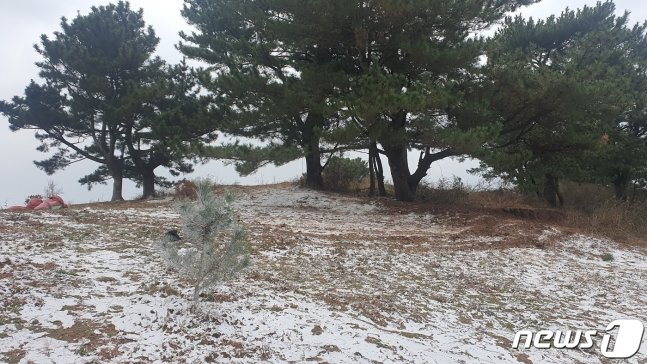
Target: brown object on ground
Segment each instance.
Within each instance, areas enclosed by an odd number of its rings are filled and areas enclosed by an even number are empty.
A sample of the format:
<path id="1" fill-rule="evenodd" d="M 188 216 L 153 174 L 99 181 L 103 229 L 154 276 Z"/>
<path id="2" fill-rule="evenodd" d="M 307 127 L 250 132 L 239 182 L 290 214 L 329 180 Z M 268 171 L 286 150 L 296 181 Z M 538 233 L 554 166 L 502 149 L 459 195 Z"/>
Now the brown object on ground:
<path id="1" fill-rule="evenodd" d="M 197 198 L 196 191 L 196 186 L 192 181 L 184 180 L 175 185 L 175 198 L 184 198 L 195 199 Z"/>

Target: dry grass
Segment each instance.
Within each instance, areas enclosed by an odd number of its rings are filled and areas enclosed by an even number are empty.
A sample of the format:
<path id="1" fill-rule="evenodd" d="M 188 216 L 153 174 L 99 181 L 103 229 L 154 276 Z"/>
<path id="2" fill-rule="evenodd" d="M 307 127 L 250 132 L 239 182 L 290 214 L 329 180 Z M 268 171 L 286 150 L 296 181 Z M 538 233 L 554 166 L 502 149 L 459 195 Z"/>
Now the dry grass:
<path id="1" fill-rule="evenodd" d="M 616 201 L 612 188 L 599 185 L 564 182 L 561 188 L 565 201 L 564 207 L 560 209 L 551 208 L 541 199 L 535 195 L 521 193 L 509 188 L 486 186 L 467 186 L 458 178 L 444 179 L 434 183 L 423 183 L 418 188 L 418 203 L 408 204 L 411 210 L 457 211 L 464 215 L 482 214 L 499 218 L 512 215 L 518 219 L 555 224 L 569 230 L 605 237 L 635 246 L 647 246 L 647 199 L 644 191 L 629 191 L 629 201 Z M 394 205 L 390 200 L 387 204 Z M 391 185 L 386 189 L 392 189 Z"/>
<path id="2" fill-rule="evenodd" d="M 419 186 L 417 192 L 418 201 L 444 205 L 448 204 L 451 205 L 466 202 L 468 196 L 470 192 L 470 188 L 464 184 L 460 178 L 455 177 L 451 180 L 443 178 L 434 183 L 430 183 L 422 182 Z"/>
<path id="3" fill-rule="evenodd" d="M 605 236 L 625 243 L 629 243 L 635 245 L 647 246 L 647 241 L 644 236 L 647 236 L 647 203 L 635 203 L 633 204 L 625 202 L 608 201 L 587 211 L 570 208 L 566 210 L 566 223 L 593 234 Z"/>
<path id="4" fill-rule="evenodd" d="M 21 349 L 16 349 L 3 353 L 8 364 L 12 364 L 19 363 L 26 355 L 26 351 Z"/>
<path id="5" fill-rule="evenodd" d="M 113 324 L 102 324 L 88 320 L 77 320 L 72 327 L 66 328 L 62 327 L 48 330 L 48 336 L 54 339 L 74 343 L 85 341 L 91 343 L 94 348 L 100 347 L 105 334 L 108 337 L 112 337 L 118 334 Z"/>
<path id="6" fill-rule="evenodd" d="M 196 199 L 196 186 L 194 182 L 185 180 L 179 183 L 175 186 L 175 198 L 183 198 Z"/>
<path id="7" fill-rule="evenodd" d="M 449 207 L 459 205 L 468 209 L 480 209 L 487 211 L 502 211 L 520 218 L 549 222 L 585 233 L 606 237 L 628 244 L 647 247 L 647 203 L 642 197 L 641 191 L 633 192 L 630 197 L 633 202 L 616 200 L 612 188 L 593 184 L 578 184 L 570 182 L 563 183 L 562 190 L 565 201 L 564 207 L 560 209 L 549 208 L 543 200 L 531 195 L 525 195 L 510 189 L 482 190 L 475 188 L 465 188 L 458 182 L 433 187 L 423 186 L 422 196 L 427 196 L 428 200 L 437 205 Z"/>
<path id="8" fill-rule="evenodd" d="M 647 204 L 642 197 L 643 191 L 632 191 L 630 195 L 630 201 L 621 201 L 616 199 L 611 187 L 591 184 L 578 184 L 566 181 L 562 186 L 562 191 L 565 198 L 564 215 L 564 223 L 587 233 L 607 237 L 627 244 L 642 246 L 647 246 L 647 222 Z"/>

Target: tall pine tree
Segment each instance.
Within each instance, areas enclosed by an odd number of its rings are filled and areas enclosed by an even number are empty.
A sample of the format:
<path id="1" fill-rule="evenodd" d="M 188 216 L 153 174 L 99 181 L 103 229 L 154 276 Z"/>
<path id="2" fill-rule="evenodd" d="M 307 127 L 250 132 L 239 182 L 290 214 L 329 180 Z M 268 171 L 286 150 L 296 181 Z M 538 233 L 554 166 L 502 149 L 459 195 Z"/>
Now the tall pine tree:
<path id="1" fill-rule="evenodd" d="M 334 93 L 339 71 L 329 50 L 310 43 L 306 33 L 336 31 L 334 23 L 315 29 L 309 21 L 321 11 L 325 12 L 331 2 L 270 1 L 202 0 L 186 1 L 182 15 L 198 30 L 190 34 L 182 34 L 184 41 L 180 46 L 181 51 L 189 57 L 208 63 L 214 76 L 211 80 L 205 80 L 205 85 L 222 101 L 227 122 L 221 130 L 234 136 L 260 139 L 264 146 L 232 144 L 221 147 L 203 149 L 203 154 L 237 161 L 239 171 L 246 174 L 267 163 L 281 164 L 305 156 L 307 168 L 307 184 L 317 188 L 321 187 L 322 154 L 336 150 L 333 143 L 325 144 L 325 136 L 339 120 L 338 112 L 330 104 L 330 97 Z"/>
<path id="2" fill-rule="evenodd" d="M 88 15 L 79 15 L 71 22 L 64 18 L 61 22 L 62 31 L 54 33 L 53 39 L 43 34 L 40 45 L 35 47 L 44 60 L 37 63 L 43 83 L 32 81 L 25 91 L 25 95 L 0 104 L 0 111 L 8 116 L 11 130 L 28 129 L 38 130 L 35 137 L 41 141 L 40 151 L 45 152 L 55 149 L 55 154 L 46 160 L 35 162 L 38 167 L 51 174 L 77 161 L 90 160 L 99 164 L 98 169 L 79 180 L 90 188 L 97 183 L 113 182 L 112 201 L 122 200 L 122 180 L 128 177 L 142 185 L 144 198 L 154 195 L 156 183 L 164 183 L 163 179 L 155 176 L 155 168 L 162 166 L 170 168 L 172 173 L 190 172 L 193 166 L 187 161 L 196 145 L 211 140 L 219 118 L 210 107 L 211 99 L 201 94 L 194 75 L 185 64 L 170 66 L 152 55 L 159 41 L 151 27 L 146 27 L 142 10 L 132 11 L 127 1 L 93 8 Z"/>
<path id="3" fill-rule="evenodd" d="M 37 129 L 36 137 L 43 143 L 38 149 L 46 153 L 51 147 L 58 150 L 52 157 L 36 164 L 50 174 L 77 161 L 90 160 L 101 164 L 113 180 L 112 201 L 122 200 L 122 181 L 124 176 L 125 146 L 121 143 L 125 124 L 133 118 L 132 85 L 142 83 L 143 71 L 158 43 L 153 29 L 145 26 L 142 10 L 134 12 L 126 1 L 105 6 L 93 7 L 89 14 L 77 16 L 71 23 L 64 17 L 61 22 L 62 31 L 54 33 L 52 40 L 44 34 L 41 38 L 41 44 L 34 47 L 44 59 L 37 63 L 43 83 L 32 81 L 25 91 L 24 97 L 15 97 L 11 103 L 2 102 L 0 111 L 9 116 L 11 130 L 26 129 Z"/>
<path id="4" fill-rule="evenodd" d="M 633 103 L 629 87 L 640 58 L 636 57 L 634 49 L 637 40 L 644 38 L 644 27 L 627 28 L 627 15 L 618 18 L 614 14 L 615 6 L 611 1 L 576 11 L 566 10 L 559 16 L 552 16 L 545 20 L 534 21 L 519 17 L 507 19 L 504 26 L 490 42 L 488 54 L 488 63 L 485 68 L 486 92 L 496 120 L 503 126 L 500 135 L 480 157 L 490 169 L 490 175 L 505 177 L 524 189 L 536 190 L 552 206 L 562 205 L 564 199 L 559 188 L 560 178 L 582 181 L 593 181 L 600 172 L 601 162 L 609 157 L 608 137 L 614 134 L 614 141 L 619 141 L 614 130 Z M 619 159 L 614 157 L 607 162 L 613 164 Z"/>
<path id="5" fill-rule="evenodd" d="M 366 148 L 378 142 L 388 159 L 398 200 L 414 200 L 417 187 L 434 160 L 465 152 L 464 147 L 492 132 L 470 117 L 475 106 L 462 100 L 462 94 L 469 91 L 470 73 L 482 52 L 482 42 L 473 38 L 474 33 L 491 25 L 508 12 L 533 0 L 506 0 L 490 1 L 464 0 L 451 2 L 422 0 L 326 1 L 271 0 L 267 1 L 188 0 L 183 13 L 196 32 L 183 36 L 186 42 L 180 47 L 186 55 L 209 63 L 216 76 L 211 85 L 212 92 L 230 96 L 234 133 L 276 141 L 275 147 L 296 147 L 306 157 L 309 184 L 320 184 L 320 157 L 323 143 L 342 149 Z M 414 173 L 409 170 L 408 150 L 421 149 L 421 157 Z"/>

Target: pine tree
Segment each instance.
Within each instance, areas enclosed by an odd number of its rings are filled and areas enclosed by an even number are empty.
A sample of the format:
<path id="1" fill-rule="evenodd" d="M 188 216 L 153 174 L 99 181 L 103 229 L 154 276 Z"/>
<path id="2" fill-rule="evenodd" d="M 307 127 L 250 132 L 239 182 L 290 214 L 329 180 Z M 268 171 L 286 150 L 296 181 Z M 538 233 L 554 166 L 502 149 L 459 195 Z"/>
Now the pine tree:
<path id="1" fill-rule="evenodd" d="M 122 180 L 127 177 L 142 185 L 144 198 L 154 195 L 155 184 L 169 184 L 165 180 L 155 176 L 155 168 L 162 166 L 169 168 L 173 174 L 192 171 L 192 165 L 186 161 L 192 154 L 195 145 L 212 140 L 219 118 L 209 107 L 210 99 L 199 94 L 194 76 L 185 63 L 172 67 L 152 55 L 159 41 L 151 27 L 146 27 L 142 10 L 131 11 L 129 2 L 121 2 L 92 8 L 88 15 L 79 15 L 71 22 L 64 18 L 61 22 L 62 31 L 55 32 L 53 38 L 43 35 L 35 50 L 44 58 L 38 65 L 43 83 L 32 81 L 26 89 L 24 97 L 14 97 L 11 103 L 0 102 L 0 111 L 9 117 L 11 130 L 28 129 L 37 130 L 36 137 L 41 142 L 40 151 L 56 150 L 50 158 L 34 163 L 49 175 L 80 160 L 90 160 L 100 165 L 95 171 L 81 178 L 79 182 L 90 187 L 113 180 L 112 201 L 122 200 Z"/>
<path id="2" fill-rule="evenodd" d="M 147 69 L 147 78 L 145 83 L 133 86 L 133 94 L 138 103 L 138 114 L 124 123 L 123 141 L 127 158 L 125 162 L 125 176 L 143 187 L 142 198 L 146 199 L 155 195 L 155 186 L 171 187 L 172 183 L 155 175 L 155 170 L 159 167 L 168 168 L 171 174 L 176 176 L 180 173 L 189 173 L 193 171 L 193 164 L 188 159 L 195 158 L 195 149 L 216 139 L 215 129 L 218 127 L 220 118 L 217 111 L 212 106 L 212 98 L 201 94 L 201 89 L 197 84 L 197 76 L 184 61 L 177 65 L 168 65 L 156 58 Z M 109 178 L 107 174 L 100 178 Z"/>
<path id="3" fill-rule="evenodd" d="M 610 150 L 602 141 L 611 134 L 633 103 L 630 93 L 631 75 L 630 69 L 638 64 L 632 48 L 645 32 L 643 27 L 627 28 L 627 15 L 615 18 L 613 2 L 606 2 L 576 11 L 566 10 L 560 15 L 537 21 L 520 17 L 506 19 L 505 25 L 490 42 L 488 53 L 488 63 L 484 70 L 486 82 L 484 91 L 492 108 L 492 117 L 502 125 L 500 136 L 480 157 L 490 169 L 490 175 L 507 177 L 523 189 L 536 190 L 552 206 L 562 205 L 564 197 L 559 190 L 560 177 L 580 181 L 594 181 L 599 173 L 594 171 Z"/>
<path id="4" fill-rule="evenodd" d="M 43 83 L 39 84 L 34 81 L 26 88 L 24 97 L 14 97 L 12 103 L 1 102 L 0 111 L 8 116 L 12 130 L 25 129 L 37 129 L 36 138 L 41 141 L 40 151 L 46 152 L 53 148 L 58 150 L 52 157 L 36 164 L 49 174 L 80 160 L 90 160 L 101 164 L 113 180 L 113 201 L 123 200 L 121 192 L 124 169 L 125 151 L 121 141 L 123 133 L 123 122 L 131 118 L 133 113 L 130 86 L 141 82 L 142 72 L 159 41 L 152 28 L 145 26 L 142 11 L 132 11 L 126 1 L 105 6 L 93 7 L 89 14 L 78 16 L 71 22 L 62 17 L 60 32 L 55 32 L 52 39 L 45 35 L 41 36 L 40 45 L 35 46 L 37 52 L 43 57 L 43 61 L 37 63 Z"/>
<path id="5" fill-rule="evenodd" d="M 234 136 L 258 139 L 266 144 L 262 147 L 235 143 L 219 147 L 201 149 L 204 155 L 216 158 L 226 158 L 236 162 L 241 173 L 248 174 L 268 163 L 279 165 L 305 156 L 307 169 L 307 184 L 316 188 L 321 188 L 322 154 L 337 151 L 334 144 L 325 142 L 326 133 L 330 130 L 338 117 L 337 112 L 328 103 L 334 88 L 337 71 L 333 61 L 324 49 L 320 51 L 313 45 L 306 42 L 305 30 L 326 32 L 335 25 L 330 24 L 315 30 L 300 17 L 294 22 L 284 20 L 295 12 L 309 12 L 309 18 L 329 6 L 324 2 L 274 1 L 270 2 L 225 0 L 194 0 L 186 2 L 183 13 L 188 23 L 197 27 L 197 32 L 182 35 L 184 41 L 179 48 L 186 56 L 206 62 L 217 77 L 204 81 L 205 86 L 220 98 L 228 122 L 221 130 Z"/>
<path id="6" fill-rule="evenodd" d="M 181 234 L 181 240 L 166 237 L 158 246 L 158 251 L 167 263 L 190 281 L 193 287 L 193 309 L 195 309 L 201 293 L 208 288 L 234 276 L 249 264 L 249 258 L 245 233 L 244 229 L 237 223 L 232 205 L 233 198 L 230 194 L 223 198 L 217 197 L 212 190 L 213 184 L 207 180 L 201 180 L 196 183 L 197 201 L 187 199 L 181 202 L 177 207 L 182 223 Z"/>
<path id="7" fill-rule="evenodd" d="M 462 148 L 493 134 L 489 128 L 480 125 L 469 110 L 478 107 L 463 100 L 462 94 L 469 91 L 469 75 L 482 52 L 482 43 L 472 37 L 474 32 L 486 28 L 501 18 L 506 13 L 533 0 L 502 0 L 496 1 L 462 0 L 449 3 L 440 0 L 308 1 L 289 0 L 247 1 L 222 0 L 216 1 L 190 0 L 182 13 L 198 31 L 183 37 L 187 43 L 180 47 L 186 55 L 210 63 L 218 75 L 212 84 L 212 93 L 229 95 L 232 106 L 232 118 L 241 122 L 233 125 L 232 132 L 278 142 L 274 146 L 297 146 L 306 158 L 309 184 L 320 184 L 321 153 L 347 149 L 367 149 L 376 142 L 382 146 L 381 152 L 388 158 L 397 198 L 409 201 L 414 199 L 416 188 L 435 160 L 467 152 Z M 410 173 L 406 153 L 413 148 L 423 151 L 416 172 Z"/>

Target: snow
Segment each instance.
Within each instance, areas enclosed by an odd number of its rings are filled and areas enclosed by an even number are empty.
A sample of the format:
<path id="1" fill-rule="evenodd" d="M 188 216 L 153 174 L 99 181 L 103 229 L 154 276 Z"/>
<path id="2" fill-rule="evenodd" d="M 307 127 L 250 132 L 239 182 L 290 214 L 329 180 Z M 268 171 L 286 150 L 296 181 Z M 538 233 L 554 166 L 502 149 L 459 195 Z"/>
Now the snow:
<path id="1" fill-rule="evenodd" d="M 491 229 L 492 233 L 479 233 L 476 221 L 409 211 L 399 212 L 366 200 L 287 187 L 239 190 L 236 208 L 249 231 L 253 265 L 245 274 L 204 296 L 197 312 L 189 313 L 191 288 L 163 265 L 153 246 L 167 230 L 178 227 L 180 219 L 167 201 L 126 208 L 89 207 L 36 214 L 0 214 L 0 362 L 13 358 L 22 363 L 150 362 L 161 363 L 228 362 L 250 363 L 271 362 L 392 363 L 519 362 L 522 357 L 537 363 L 606 362 L 599 352 L 599 336 L 593 350 L 511 349 L 514 334 L 521 329 L 602 330 L 614 319 L 633 318 L 647 323 L 647 261 L 644 250 L 589 236 L 568 234 L 550 226 L 538 231 L 507 221 Z M 645 343 L 629 363 L 646 362 L 647 350 Z M 611 262 L 601 259 L 606 253 L 614 257 Z M 514 244 L 511 238 L 528 237 Z M 539 249 L 533 241 L 545 244 Z"/>

